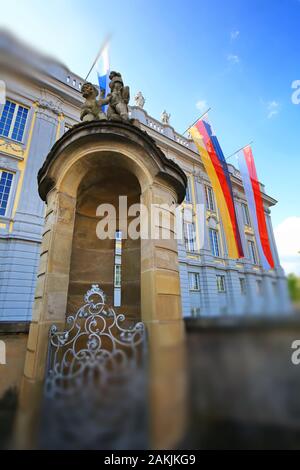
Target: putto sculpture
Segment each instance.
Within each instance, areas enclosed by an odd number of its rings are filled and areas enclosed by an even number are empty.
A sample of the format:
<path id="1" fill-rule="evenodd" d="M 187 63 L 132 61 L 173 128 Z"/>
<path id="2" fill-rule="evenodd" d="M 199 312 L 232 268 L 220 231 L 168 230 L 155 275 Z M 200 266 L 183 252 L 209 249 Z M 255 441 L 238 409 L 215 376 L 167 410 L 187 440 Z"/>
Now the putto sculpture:
<path id="1" fill-rule="evenodd" d="M 170 120 L 171 114 L 167 113 L 165 109 L 161 115 L 161 122 L 164 124 L 169 124 Z"/>
<path id="2" fill-rule="evenodd" d="M 108 98 L 104 98 L 102 97 L 98 100 L 96 99 L 98 95 L 98 91 L 96 87 L 91 83 L 87 82 L 83 84 L 81 90 L 82 96 L 86 99 L 82 106 L 80 116 L 81 121 L 87 122 L 97 120 L 107 120 L 107 116 L 102 110 L 102 105 L 108 104 L 109 100 Z"/>
<path id="3" fill-rule="evenodd" d="M 135 106 L 142 108 L 143 108 L 146 100 L 145 99 L 141 91 L 139 91 L 135 96 L 134 101 L 135 99 Z"/>
<path id="4" fill-rule="evenodd" d="M 110 81 L 109 85 L 111 92 L 104 98 L 101 91 L 101 96 L 97 101 L 98 92 L 97 88 L 92 84 L 88 82 L 84 83 L 81 89 L 82 96 L 86 99 L 82 106 L 80 116 L 81 121 L 107 120 L 124 121 L 129 121 L 128 105 L 130 97 L 129 87 L 124 85 L 121 74 L 118 72 L 112 71 L 109 76 Z M 102 108 L 104 105 L 108 105 L 107 116 Z"/>
<path id="5" fill-rule="evenodd" d="M 119 120 L 129 121 L 128 109 L 128 105 L 130 97 L 130 92 L 128 86 L 124 86 L 121 74 L 118 72 L 112 71 L 109 76 L 110 80 L 109 86 L 112 92 L 108 96 L 109 100 L 109 104 L 107 112 L 107 116 L 109 120 Z"/>

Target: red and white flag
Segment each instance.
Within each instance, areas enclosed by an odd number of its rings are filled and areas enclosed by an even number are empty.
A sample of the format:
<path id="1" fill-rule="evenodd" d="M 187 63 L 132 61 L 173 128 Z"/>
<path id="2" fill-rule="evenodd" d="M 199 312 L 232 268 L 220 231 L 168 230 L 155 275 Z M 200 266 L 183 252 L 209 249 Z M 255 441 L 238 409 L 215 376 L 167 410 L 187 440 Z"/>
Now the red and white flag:
<path id="1" fill-rule="evenodd" d="M 267 227 L 263 205 L 263 201 L 252 152 L 251 147 L 249 145 L 239 152 L 238 157 L 239 168 L 243 183 L 249 210 L 252 221 L 258 249 L 262 266 L 266 270 L 274 269 L 274 262 L 269 239 Z"/>

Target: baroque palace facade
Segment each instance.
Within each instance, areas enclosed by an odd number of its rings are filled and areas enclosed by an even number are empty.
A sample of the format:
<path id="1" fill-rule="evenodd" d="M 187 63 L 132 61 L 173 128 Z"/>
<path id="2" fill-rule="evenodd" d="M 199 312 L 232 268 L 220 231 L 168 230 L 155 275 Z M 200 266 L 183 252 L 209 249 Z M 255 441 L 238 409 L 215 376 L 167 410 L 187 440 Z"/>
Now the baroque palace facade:
<path id="1" fill-rule="evenodd" d="M 37 173 L 54 143 L 71 127 L 79 121 L 80 107 L 83 101 L 80 90 L 84 80 L 70 71 L 62 64 L 31 51 L 7 33 L 0 33 L 0 61 L 1 79 L 6 83 L 6 100 L 0 107 L 0 322 L 27 322 L 31 320 L 45 209 L 37 191 Z M 188 178 L 188 187 L 184 204 L 184 241 L 178 242 L 182 306 L 183 316 L 188 317 L 284 313 L 290 310 L 285 276 L 279 260 L 272 228 L 270 209 L 277 202 L 262 188 L 266 217 L 272 251 L 275 262 L 275 269 L 265 273 L 261 267 L 251 222 L 239 173 L 233 166 L 229 165 L 245 258 L 238 260 L 229 259 L 226 253 L 226 243 L 218 209 L 211 186 L 195 145 L 173 129 L 166 114 L 161 122 L 149 116 L 138 98 L 135 106 L 130 106 L 131 117 L 140 121 L 142 129 L 148 133 L 169 159 L 174 160 L 185 172 Z"/>

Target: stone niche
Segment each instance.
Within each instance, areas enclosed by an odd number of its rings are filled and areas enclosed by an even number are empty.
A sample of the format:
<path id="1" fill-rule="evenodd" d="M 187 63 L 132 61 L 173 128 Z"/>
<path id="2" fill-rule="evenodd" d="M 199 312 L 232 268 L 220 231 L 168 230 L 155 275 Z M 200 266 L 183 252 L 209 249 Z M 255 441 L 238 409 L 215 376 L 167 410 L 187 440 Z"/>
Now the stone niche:
<path id="1" fill-rule="evenodd" d="M 106 204 L 111 204 L 115 210 L 116 218 L 114 223 L 117 230 L 123 228 L 125 223 L 127 229 L 133 217 L 123 220 L 119 219 L 119 195 L 126 196 L 128 207 L 135 203 L 139 205 L 141 190 L 137 177 L 123 167 L 113 169 L 108 164 L 114 157 L 117 163 L 118 157 L 108 152 L 97 164 L 97 170 L 88 172 L 78 187 L 70 265 L 67 312 L 76 312 L 81 305 L 83 296 L 92 284 L 99 284 L 106 294 L 108 303 L 114 306 L 114 278 L 115 240 L 111 239 L 100 240 L 97 235 L 97 226 L 100 217 L 96 215 L 99 205 Z M 128 237 L 121 240 L 121 307 L 115 307 L 115 311 L 126 312 L 127 319 L 132 319 L 137 321 L 141 319 L 141 301 L 140 288 L 141 266 L 141 247 L 140 239 L 132 239 Z"/>
<path id="2" fill-rule="evenodd" d="M 136 125 L 122 122 L 104 121 L 95 121 L 77 124 L 55 143 L 38 175 L 39 196 L 46 202 L 46 212 L 33 314 L 29 336 L 20 401 L 19 426 L 19 435 L 28 435 L 27 431 L 22 433 L 26 422 L 34 423 L 34 410 L 28 411 L 31 405 L 38 403 L 38 397 L 41 392 L 45 371 L 49 332 L 49 328 L 54 324 L 62 331 L 65 327 L 66 316 L 75 313 L 83 301 L 83 296 L 91 284 L 99 284 L 108 296 L 107 301 L 113 306 L 114 240 L 100 240 L 96 234 L 96 226 L 100 219 L 96 212 L 99 205 L 103 203 L 114 204 L 117 215 L 117 230 L 123 221 L 118 216 L 119 195 L 128 196 L 128 208 L 132 203 L 143 204 L 149 211 L 148 225 L 154 224 L 159 230 L 159 237 L 136 239 L 124 239 L 122 243 L 122 301 L 119 310 L 132 320 L 142 320 L 146 325 L 149 341 L 151 386 L 150 409 L 153 447 L 168 448 L 177 440 L 184 428 L 183 420 L 184 374 L 184 328 L 182 319 L 177 244 L 174 234 L 175 218 L 173 208 L 184 199 L 187 181 L 186 176 L 177 164 L 166 157 L 150 136 Z M 164 211 L 170 212 L 171 226 L 162 218 L 151 220 L 151 206 L 165 203 Z M 142 217 L 141 224 L 143 230 L 144 222 Z M 23 442 L 23 446 L 31 445 Z"/>
<path id="3" fill-rule="evenodd" d="M 185 193 L 186 176 L 173 161 L 168 160 L 149 135 L 130 123 L 96 122 L 78 124 L 63 136 L 53 147 L 39 173 L 39 194 L 47 204 L 46 218 L 33 321 L 46 323 L 54 321 L 64 322 L 66 314 L 74 313 L 81 304 L 83 295 L 93 283 L 100 284 L 108 297 L 108 303 L 113 304 L 114 254 L 115 239 L 100 240 L 96 230 L 100 219 L 96 211 L 100 204 L 111 204 L 115 209 L 117 230 L 130 223 L 133 216 L 124 221 L 119 219 L 119 196 L 127 196 L 127 207 L 142 203 L 148 210 L 148 224 L 151 224 L 151 206 L 155 204 L 166 204 L 171 208 L 182 201 Z M 177 255 L 177 243 L 174 237 L 173 214 L 171 214 L 171 227 L 159 227 L 169 231 L 169 239 L 133 239 L 125 237 L 122 241 L 122 290 L 120 310 L 130 318 L 144 321 L 181 319 L 180 294 Z M 121 217 L 128 215 L 123 211 Z"/>

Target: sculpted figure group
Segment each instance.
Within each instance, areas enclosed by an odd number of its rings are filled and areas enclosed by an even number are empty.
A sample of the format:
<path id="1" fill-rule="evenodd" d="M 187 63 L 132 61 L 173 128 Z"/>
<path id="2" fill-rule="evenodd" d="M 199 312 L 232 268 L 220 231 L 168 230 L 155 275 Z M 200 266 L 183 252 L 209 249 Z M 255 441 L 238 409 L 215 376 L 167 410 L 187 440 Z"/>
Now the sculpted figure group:
<path id="1" fill-rule="evenodd" d="M 109 76 L 110 82 L 109 84 L 110 92 L 104 99 L 104 91 L 102 91 L 99 99 L 97 99 L 98 91 L 94 85 L 88 82 L 84 83 L 81 90 L 82 95 L 85 99 L 84 105 L 82 105 L 80 117 L 81 121 L 107 120 L 124 121 L 129 121 L 128 109 L 128 105 L 130 97 L 129 86 L 124 86 L 121 74 L 112 70 Z M 107 113 L 106 115 L 103 108 L 108 104 Z"/>

